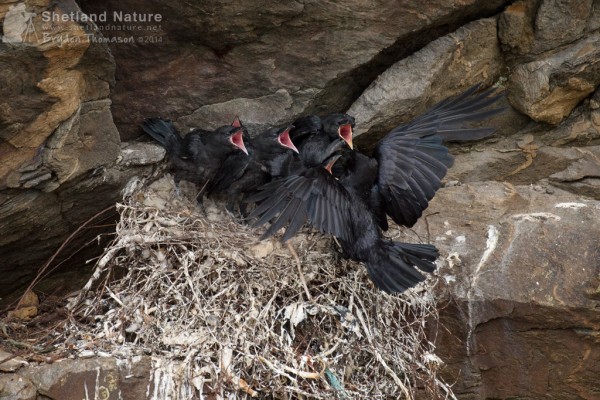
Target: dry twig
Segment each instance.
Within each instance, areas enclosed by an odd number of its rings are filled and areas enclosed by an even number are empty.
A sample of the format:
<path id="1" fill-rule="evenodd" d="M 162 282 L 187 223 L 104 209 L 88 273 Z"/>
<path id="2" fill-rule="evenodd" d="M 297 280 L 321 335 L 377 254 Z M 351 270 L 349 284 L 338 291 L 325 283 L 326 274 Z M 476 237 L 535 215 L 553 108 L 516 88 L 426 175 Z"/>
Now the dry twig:
<path id="1" fill-rule="evenodd" d="M 154 399 L 163 395 L 175 399 L 225 398 L 234 393 L 241 397 L 269 393 L 275 398 L 295 396 L 318 399 L 330 399 L 337 396 L 359 399 L 414 397 L 417 387 L 425 387 L 430 398 L 452 397 L 450 387 L 437 376 L 439 362 L 432 362 L 435 348 L 427 339 L 424 328 L 427 320 L 436 320 L 437 312 L 430 282 L 396 297 L 385 294 L 372 287 L 364 268 L 351 261 L 339 260 L 330 250 L 330 239 L 317 235 L 301 235 L 297 240 L 308 245 L 289 249 L 293 262 L 285 247 L 278 246 L 267 256 L 256 257 L 251 249 L 257 245 L 258 233 L 236 222 L 205 200 L 203 213 L 196 212 L 195 204 L 172 197 L 172 183 L 164 179 L 135 193 L 117 208 L 120 214 L 115 241 L 98 261 L 96 273 L 70 306 L 75 317 L 64 334 L 78 348 L 128 357 L 140 354 L 151 354 L 154 360 L 155 376 Z M 341 392 L 324 377 L 325 372 L 340 378 Z M 311 297 L 309 288 L 318 288 L 319 296 Z"/>

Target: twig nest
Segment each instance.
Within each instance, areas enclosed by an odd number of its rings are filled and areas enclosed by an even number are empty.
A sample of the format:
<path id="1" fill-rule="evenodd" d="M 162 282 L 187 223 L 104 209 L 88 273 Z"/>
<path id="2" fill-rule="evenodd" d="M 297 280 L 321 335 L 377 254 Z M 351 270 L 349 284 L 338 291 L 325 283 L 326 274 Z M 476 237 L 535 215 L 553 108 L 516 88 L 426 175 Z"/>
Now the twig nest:
<path id="1" fill-rule="evenodd" d="M 266 395 L 276 398 L 302 397 L 319 399 L 344 398 L 385 398 L 414 397 L 418 386 L 430 398 L 441 396 L 453 397 L 450 388 L 436 375 L 441 364 L 425 334 L 426 321 L 438 318 L 430 281 L 401 295 L 388 295 L 376 289 L 371 283 L 363 266 L 340 258 L 331 239 L 312 232 L 302 233 L 291 241 L 301 267 L 302 279 L 295 258 L 286 247 L 274 241 L 259 242 L 260 233 L 237 221 L 208 199 L 204 203 L 208 213 L 198 209 L 195 203 L 177 195 L 171 178 L 166 177 L 149 186 L 136 188 L 118 207 L 120 216 L 115 239 L 98 262 L 96 272 L 82 293 L 70 306 L 83 321 L 96 321 L 72 327 L 80 338 L 95 337 L 97 350 L 122 355 L 152 354 L 161 386 L 151 389 L 161 397 L 186 400 L 192 392 L 198 398 L 223 398 Z"/>

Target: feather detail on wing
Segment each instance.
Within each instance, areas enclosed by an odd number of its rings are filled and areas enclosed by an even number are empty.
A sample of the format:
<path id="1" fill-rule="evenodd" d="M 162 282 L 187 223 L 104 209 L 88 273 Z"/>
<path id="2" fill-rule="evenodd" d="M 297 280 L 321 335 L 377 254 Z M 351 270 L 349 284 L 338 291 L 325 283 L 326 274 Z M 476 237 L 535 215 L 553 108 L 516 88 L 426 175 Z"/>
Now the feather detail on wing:
<path id="1" fill-rule="evenodd" d="M 351 236 L 351 225 L 348 220 L 352 203 L 350 196 L 342 186 L 328 173 L 322 167 L 310 169 L 300 175 L 294 175 L 271 182 L 261 187 L 257 193 L 248 198 L 248 202 L 254 202 L 258 204 L 255 210 L 251 213 L 250 218 L 259 218 L 252 226 L 259 226 L 271 221 L 271 224 L 262 238 L 270 237 L 280 229 L 287 226 L 282 240 L 287 241 L 307 222 L 322 232 L 330 234 L 347 241 Z"/>
<path id="2" fill-rule="evenodd" d="M 374 155 L 379 165 L 378 186 L 386 212 L 396 223 L 407 226 L 412 226 L 422 214 L 441 185 L 441 181 L 453 163 L 453 158 L 442 141 L 459 141 L 476 140 L 489 136 L 494 132 L 494 128 L 486 127 L 468 127 L 469 123 L 477 122 L 502 112 L 503 108 L 485 109 L 500 99 L 503 95 L 492 95 L 493 91 L 489 90 L 476 94 L 478 86 L 474 86 L 458 96 L 440 102 L 409 123 L 398 126 L 385 136 L 376 146 Z"/>

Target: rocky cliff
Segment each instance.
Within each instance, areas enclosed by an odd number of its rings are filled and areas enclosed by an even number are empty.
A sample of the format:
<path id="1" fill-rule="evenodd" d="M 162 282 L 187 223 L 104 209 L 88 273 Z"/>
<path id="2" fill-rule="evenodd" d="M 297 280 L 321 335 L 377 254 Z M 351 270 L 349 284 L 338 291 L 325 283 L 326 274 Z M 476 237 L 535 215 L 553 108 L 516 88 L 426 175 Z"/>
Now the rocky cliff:
<path id="1" fill-rule="evenodd" d="M 446 376 L 459 398 L 524 398 L 591 399 L 600 397 L 600 312 L 600 247 L 598 226 L 600 203 L 600 3 L 596 1 L 527 0 L 523 1 L 397 2 L 388 0 L 315 2 L 237 1 L 171 2 L 124 0 L 106 2 L 30 0 L 0 2 L 3 35 L 0 50 L 0 240 L 0 297 L 8 297 L 31 280 L 39 269 L 77 227 L 119 199 L 119 191 L 132 175 L 152 175 L 164 154 L 154 146 L 136 141 L 142 135 L 136 125 L 146 116 L 159 115 L 172 118 L 180 128 L 221 125 L 237 115 L 253 130 L 287 121 L 306 112 L 347 111 L 357 117 L 358 144 L 365 148 L 390 128 L 423 111 L 427 106 L 477 83 L 506 89 L 508 111 L 493 120 L 499 131 L 489 140 L 451 149 L 458 160 L 421 223 L 397 234 L 428 239 L 440 248 L 446 260 L 441 270 L 439 351 L 447 365 Z M 73 253 L 103 229 L 105 221 L 95 229 L 82 229 L 65 253 Z M 78 272 L 94 250 L 73 255 L 63 266 Z"/>

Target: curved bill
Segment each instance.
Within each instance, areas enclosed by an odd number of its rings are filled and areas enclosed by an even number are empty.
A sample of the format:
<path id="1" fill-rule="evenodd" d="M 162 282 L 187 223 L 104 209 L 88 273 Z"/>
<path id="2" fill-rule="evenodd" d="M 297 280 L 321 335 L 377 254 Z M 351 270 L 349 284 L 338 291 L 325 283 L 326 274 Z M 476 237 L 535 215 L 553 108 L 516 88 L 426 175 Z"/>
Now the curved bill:
<path id="1" fill-rule="evenodd" d="M 279 144 L 285 147 L 290 149 L 296 153 L 300 153 L 296 147 L 293 143 L 289 135 L 289 130 L 290 132 L 291 127 L 287 127 L 283 132 L 278 135 L 278 140 Z"/>
<path id="2" fill-rule="evenodd" d="M 229 137 L 229 141 L 235 146 L 237 147 L 247 155 L 248 155 L 248 152 L 245 146 L 243 139 L 242 133 L 242 129 L 240 129 L 235 132 Z"/>
<path id="3" fill-rule="evenodd" d="M 326 165 L 325 164 L 325 168 L 331 175 L 333 166 L 335 163 L 341 156 L 340 154 L 337 154 L 331 157 L 330 157 Z"/>
<path id="4" fill-rule="evenodd" d="M 352 125 L 350 124 L 344 124 L 339 127 L 338 131 L 338 135 L 346 142 L 351 149 L 353 149 L 353 145 L 352 141 L 353 135 Z"/>
<path id="5" fill-rule="evenodd" d="M 231 125 L 231 126 L 236 127 L 242 127 L 242 124 L 238 116 L 236 116 L 233 121 Z"/>

